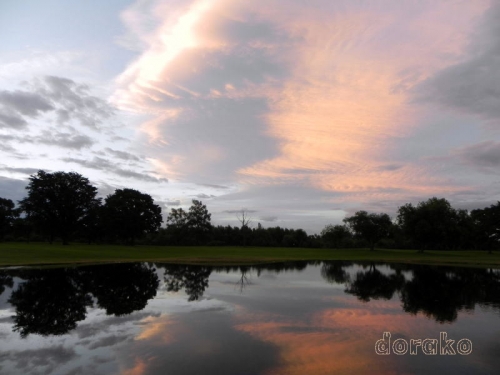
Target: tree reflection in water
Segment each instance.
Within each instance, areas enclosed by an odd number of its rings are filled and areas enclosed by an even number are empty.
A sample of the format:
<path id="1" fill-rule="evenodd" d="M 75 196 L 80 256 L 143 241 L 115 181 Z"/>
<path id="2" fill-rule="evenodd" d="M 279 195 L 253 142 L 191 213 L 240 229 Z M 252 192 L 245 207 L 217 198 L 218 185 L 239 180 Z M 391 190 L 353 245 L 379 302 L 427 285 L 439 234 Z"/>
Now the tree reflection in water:
<path id="1" fill-rule="evenodd" d="M 11 276 L 0 272 L 0 295 L 2 295 L 4 293 L 5 289 L 6 286 L 10 288 L 14 287 L 13 286 L 13 280 Z"/>
<path id="2" fill-rule="evenodd" d="M 370 301 L 370 299 L 391 299 L 396 291 L 400 290 L 405 281 L 404 277 L 398 269 L 394 274 L 386 275 L 381 272 L 377 269 L 375 264 L 371 263 L 366 272 L 357 272 L 356 276 L 348 285 L 346 292 L 347 293 L 355 295 L 362 301 Z"/>
<path id="3" fill-rule="evenodd" d="M 8 301 L 15 309 L 14 322 L 14 331 L 18 331 L 23 338 L 31 334 L 50 335 L 62 335 L 75 328 L 78 322 L 85 319 L 88 307 L 93 307 L 95 298 L 97 306 L 104 309 L 108 315 L 122 316 L 144 308 L 149 300 L 155 296 L 159 283 L 155 270 L 145 264 L 133 263 L 102 266 L 71 268 L 63 268 L 14 271 L 14 275 L 2 275 L 0 280 L 9 277 L 16 276 L 24 280 L 12 293 Z"/>
<path id="4" fill-rule="evenodd" d="M 411 314 L 421 313 L 441 323 L 456 321 L 458 312 L 462 310 L 472 310 L 477 305 L 492 305 L 500 309 L 500 275 L 499 270 L 475 268 L 462 268 L 416 265 L 389 265 L 390 272 L 381 272 L 374 263 L 363 265 L 364 270 L 356 272 L 355 276 L 351 278 L 346 269 L 350 264 L 334 262 L 324 262 L 321 271 L 323 278 L 330 283 L 343 283 L 346 287 L 345 292 L 357 296 L 359 300 L 367 302 L 373 299 L 383 299 L 388 300 L 397 294 L 402 303 L 403 310 Z M 410 276 L 406 278 L 402 272 L 406 272 Z"/>
<path id="5" fill-rule="evenodd" d="M 77 323 L 85 318 L 87 307 L 92 305 L 92 299 L 79 280 L 77 269 L 52 269 L 50 270 L 37 270 L 26 272 L 26 281 L 20 284 L 18 288 L 11 294 L 9 301 L 16 309 L 16 313 L 14 317 L 14 331 L 18 331 L 23 338 L 32 333 L 43 335 L 59 335 L 64 334 L 76 327 Z"/>
<path id="6" fill-rule="evenodd" d="M 421 313 L 440 323 L 456 321 L 459 310 L 472 310 L 477 305 L 488 305 L 500 310 L 500 271 L 491 269 L 441 267 L 393 264 L 384 267 L 376 263 L 362 264 L 360 269 L 354 270 L 354 262 L 288 262 L 254 266 L 229 266 L 219 267 L 184 265 L 132 263 L 69 268 L 0 270 L 0 295 L 8 288 L 14 288 L 8 301 L 15 308 L 14 328 L 23 338 L 30 334 L 51 335 L 62 335 L 75 328 L 78 322 L 86 317 L 87 309 L 94 306 L 104 309 L 108 315 L 120 316 L 144 309 L 150 299 L 156 296 L 159 283 L 156 268 L 164 270 L 164 280 L 168 291 L 177 292 L 183 289 L 188 297 L 188 301 L 200 300 L 209 285 L 209 278 L 212 272 L 240 274 L 236 282 L 242 293 L 248 284 L 247 276 L 253 272 L 259 277 L 263 271 L 275 273 L 304 270 L 309 265 L 321 266 L 320 273 L 325 282 L 345 285 L 345 293 L 355 296 L 363 302 L 380 299 L 388 300 L 397 297 L 401 301 L 403 310 L 411 314 Z M 15 289 L 15 277 L 21 280 Z"/>
<path id="7" fill-rule="evenodd" d="M 168 291 L 173 292 L 178 292 L 183 288 L 188 296 L 188 301 L 193 301 L 198 300 L 202 297 L 205 290 L 208 286 L 208 280 L 211 273 L 212 273 L 213 267 L 201 266 L 177 265 L 158 265 L 159 269 L 161 267 L 165 269 L 165 273 L 164 280 Z"/>
<path id="8" fill-rule="evenodd" d="M 156 296 L 159 280 L 154 268 L 149 268 L 145 264 L 135 263 L 128 264 L 115 264 L 104 267 L 98 267 L 88 270 L 89 273 L 85 279 L 88 283 L 89 289 L 97 300 L 97 306 L 105 310 L 108 315 L 122 316 L 144 309 L 148 301 Z"/>

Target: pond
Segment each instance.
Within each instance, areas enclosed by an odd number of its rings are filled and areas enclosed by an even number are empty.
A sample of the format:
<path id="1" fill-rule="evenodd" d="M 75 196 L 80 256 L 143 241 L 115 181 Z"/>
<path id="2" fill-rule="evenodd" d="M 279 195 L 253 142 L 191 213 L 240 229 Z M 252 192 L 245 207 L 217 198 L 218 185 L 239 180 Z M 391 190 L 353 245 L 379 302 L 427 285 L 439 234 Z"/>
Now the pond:
<path id="1" fill-rule="evenodd" d="M 464 268 L 393 264 L 340 262 L 295 262 L 247 267 L 218 267 L 144 263 L 119 264 L 46 269 L 22 268 L 0 269 L 0 374 L 218 374 L 240 375 L 275 374 L 433 374 L 440 373 L 487 374 L 496 373 L 500 366 L 500 271 L 496 269 Z"/>

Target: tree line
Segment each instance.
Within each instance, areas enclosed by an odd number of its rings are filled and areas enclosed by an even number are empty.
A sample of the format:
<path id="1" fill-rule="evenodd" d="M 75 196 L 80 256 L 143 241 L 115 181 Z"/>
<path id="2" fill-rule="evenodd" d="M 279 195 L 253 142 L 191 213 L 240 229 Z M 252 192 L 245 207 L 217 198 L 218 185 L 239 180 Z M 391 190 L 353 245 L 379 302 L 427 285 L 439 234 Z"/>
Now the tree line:
<path id="1" fill-rule="evenodd" d="M 117 189 L 103 199 L 97 196 L 97 188 L 90 183 L 88 179 L 75 172 L 59 172 L 49 173 L 41 170 L 29 177 L 26 197 L 20 200 L 16 206 L 11 199 L 0 198 L 0 240 L 61 242 L 66 245 L 71 241 L 94 243 L 115 243 L 163 245 L 188 245 L 333 248 L 389 248 L 426 250 L 431 249 L 453 250 L 464 249 L 482 249 L 491 251 L 500 247 L 500 202 L 484 208 L 471 211 L 453 208 L 446 199 L 434 197 L 415 205 L 408 203 L 398 208 L 396 218 L 391 218 L 387 213 L 371 213 L 361 210 L 343 220 L 343 224 L 327 225 L 319 234 L 309 235 L 302 229 L 292 229 L 277 227 L 263 228 L 259 222 L 256 227 L 251 227 L 251 220 L 244 210 L 239 218 L 240 226 L 211 225 L 211 215 L 206 207 L 200 200 L 193 200 L 188 210 L 173 208 L 168 214 L 164 228 L 161 208 L 148 194 L 129 188 Z"/>

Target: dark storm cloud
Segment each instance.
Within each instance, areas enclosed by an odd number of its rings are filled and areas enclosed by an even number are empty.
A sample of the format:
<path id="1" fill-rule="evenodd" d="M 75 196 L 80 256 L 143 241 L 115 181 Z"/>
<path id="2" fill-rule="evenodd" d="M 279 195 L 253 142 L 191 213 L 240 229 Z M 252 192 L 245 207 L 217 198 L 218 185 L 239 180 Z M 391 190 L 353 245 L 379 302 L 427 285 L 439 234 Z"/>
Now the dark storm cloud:
<path id="1" fill-rule="evenodd" d="M 95 157 L 91 160 L 80 159 L 74 158 L 63 158 L 62 161 L 78 164 L 87 168 L 92 169 L 110 172 L 122 177 L 130 178 L 143 181 L 150 182 L 168 182 L 168 179 L 164 178 L 156 178 L 143 173 L 138 172 L 126 169 L 120 168 L 114 163 L 109 161 L 109 160 L 98 157 Z"/>
<path id="2" fill-rule="evenodd" d="M 436 103 L 444 107 L 480 116 L 488 120 L 500 120 L 500 63 L 500 21 L 500 2 L 495 2 L 486 13 L 478 31 L 473 37 L 473 41 L 470 45 L 468 58 L 439 72 L 419 86 L 415 92 L 415 101 L 420 102 L 429 102 Z"/>

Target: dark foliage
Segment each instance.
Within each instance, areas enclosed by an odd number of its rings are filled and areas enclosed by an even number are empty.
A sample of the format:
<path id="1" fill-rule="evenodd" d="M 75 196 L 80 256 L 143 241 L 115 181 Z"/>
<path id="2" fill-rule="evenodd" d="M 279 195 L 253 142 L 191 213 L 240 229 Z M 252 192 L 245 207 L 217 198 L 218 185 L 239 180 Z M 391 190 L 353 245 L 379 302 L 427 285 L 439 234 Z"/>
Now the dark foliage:
<path id="1" fill-rule="evenodd" d="M 91 208 L 100 203 L 96 198 L 97 188 L 91 185 L 88 179 L 74 172 L 59 172 L 49 173 L 41 170 L 29 178 L 30 182 L 26 188 L 28 192 L 28 196 L 19 202 L 20 209 L 25 213 L 28 220 L 43 234 L 48 236 L 51 243 L 59 235 L 66 245 L 70 238 L 79 228 Z"/>
<path id="2" fill-rule="evenodd" d="M 159 229 L 162 222 L 161 207 L 155 204 L 151 196 L 132 189 L 117 189 L 114 193 L 106 197 L 102 212 L 103 222 L 108 237 L 126 239 L 130 244 L 134 244 L 135 240 L 145 234 L 155 232 Z"/>

